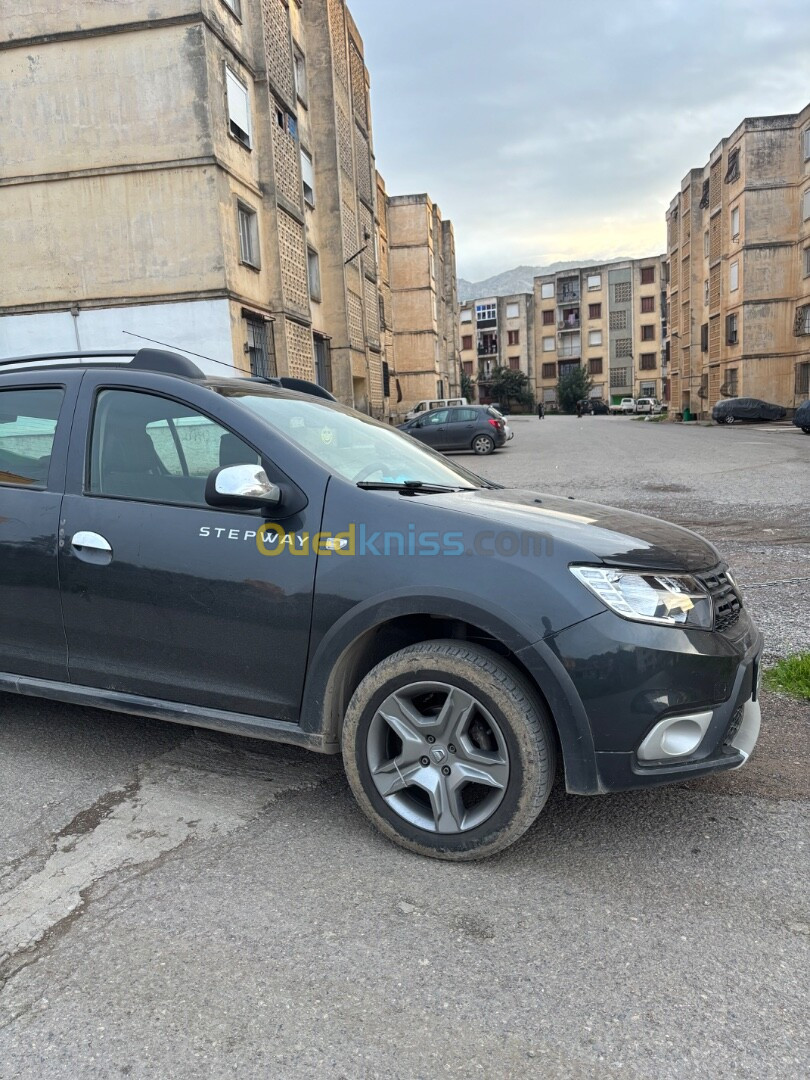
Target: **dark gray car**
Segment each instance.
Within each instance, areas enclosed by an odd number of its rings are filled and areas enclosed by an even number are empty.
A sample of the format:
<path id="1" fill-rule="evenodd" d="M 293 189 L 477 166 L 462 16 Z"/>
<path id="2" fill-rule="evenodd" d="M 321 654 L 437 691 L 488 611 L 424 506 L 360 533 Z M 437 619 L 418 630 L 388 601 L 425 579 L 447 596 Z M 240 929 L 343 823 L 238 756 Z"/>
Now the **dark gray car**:
<path id="1" fill-rule="evenodd" d="M 432 411 L 400 425 L 400 429 L 432 448 L 441 451 L 471 450 L 478 455 L 486 455 L 503 446 L 508 438 L 505 421 L 498 411 L 489 406 L 467 405 L 468 406 L 442 408 Z"/>

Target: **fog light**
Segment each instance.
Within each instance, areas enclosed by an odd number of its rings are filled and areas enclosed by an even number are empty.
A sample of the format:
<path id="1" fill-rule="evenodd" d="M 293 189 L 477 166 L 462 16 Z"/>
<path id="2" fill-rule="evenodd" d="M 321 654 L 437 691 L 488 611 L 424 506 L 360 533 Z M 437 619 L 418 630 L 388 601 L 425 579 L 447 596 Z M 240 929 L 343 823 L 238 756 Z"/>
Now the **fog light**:
<path id="1" fill-rule="evenodd" d="M 637 756 L 640 761 L 656 761 L 668 758 L 682 758 L 693 754 L 700 744 L 712 719 L 712 711 L 682 716 L 672 716 L 658 722 L 642 742 L 637 751 Z"/>

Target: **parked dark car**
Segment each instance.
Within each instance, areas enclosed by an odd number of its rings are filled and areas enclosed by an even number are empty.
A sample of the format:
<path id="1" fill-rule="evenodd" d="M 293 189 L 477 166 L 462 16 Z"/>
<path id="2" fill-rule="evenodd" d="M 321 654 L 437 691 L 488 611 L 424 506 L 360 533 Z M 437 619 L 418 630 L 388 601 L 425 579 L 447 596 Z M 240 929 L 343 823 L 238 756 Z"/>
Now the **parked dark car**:
<path id="1" fill-rule="evenodd" d="M 385 835 L 413 852 L 462 861 L 498 852 L 521 836 L 542 810 L 558 774 L 569 792 L 588 795 L 687 781 L 742 766 L 752 753 L 760 728 L 759 675 L 763 643 L 723 557 L 710 543 L 682 527 L 617 509 L 490 483 L 390 427 L 338 404 L 250 379 L 211 377 L 177 354 L 146 350 L 123 361 L 106 354 L 0 361 L 0 690 L 280 742 L 342 757 L 349 784 L 363 811 Z M 553 827 L 540 844 L 554 844 Z"/>
<path id="2" fill-rule="evenodd" d="M 810 435 L 810 399 L 801 404 L 798 408 L 793 418 L 793 424 L 800 428 L 806 434 Z"/>
<path id="3" fill-rule="evenodd" d="M 468 405 L 434 410 L 400 425 L 399 429 L 434 449 L 441 451 L 453 451 L 469 449 L 480 455 L 486 455 L 503 446 L 509 437 L 507 426 L 501 413 L 492 406 Z"/>
<path id="4" fill-rule="evenodd" d="M 609 414 L 609 409 L 607 403 L 601 399 L 589 399 L 586 405 L 586 410 L 592 415 L 605 415 Z"/>
<path id="5" fill-rule="evenodd" d="M 719 423 L 732 424 L 736 422 L 756 422 L 780 420 L 786 416 L 786 409 L 778 405 L 754 398 L 739 397 L 721 400 L 712 408 L 712 419 Z"/>

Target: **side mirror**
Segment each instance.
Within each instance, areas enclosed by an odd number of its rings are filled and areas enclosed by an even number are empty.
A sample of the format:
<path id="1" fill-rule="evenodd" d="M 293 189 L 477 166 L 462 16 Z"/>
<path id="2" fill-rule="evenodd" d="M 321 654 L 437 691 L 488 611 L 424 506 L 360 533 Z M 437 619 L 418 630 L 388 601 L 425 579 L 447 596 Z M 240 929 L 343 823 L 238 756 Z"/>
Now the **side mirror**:
<path id="1" fill-rule="evenodd" d="M 248 509 L 268 509 L 280 507 L 282 500 L 281 489 L 270 481 L 264 469 L 258 465 L 231 465 L 214 470 L 209 476 L 206 485 L 205 497 L 207 504 L 218 507 L 234 507 Z"/>

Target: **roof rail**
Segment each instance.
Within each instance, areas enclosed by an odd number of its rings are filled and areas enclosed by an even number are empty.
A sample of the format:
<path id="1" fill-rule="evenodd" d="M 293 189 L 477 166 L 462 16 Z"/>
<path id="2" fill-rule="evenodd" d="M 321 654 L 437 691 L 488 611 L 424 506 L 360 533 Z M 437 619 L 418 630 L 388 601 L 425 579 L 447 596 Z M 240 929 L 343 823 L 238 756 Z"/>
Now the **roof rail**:
<path id="1" fill-rule="evenodd" d="M 21 365 L 31 365 L 41 362 L 67 360 L 83 361 L 89 359 L 129 358 L 129 365 L 135 369 L 177 375 L 194 379 L 203 378 L 204 374 L 199 367 L 186 357 L 176 352 L 153 349 L 140 349 L 138 350 L 112 350 L 74 351 L 14 357 L 0 359 L 0 366 Z"/>

